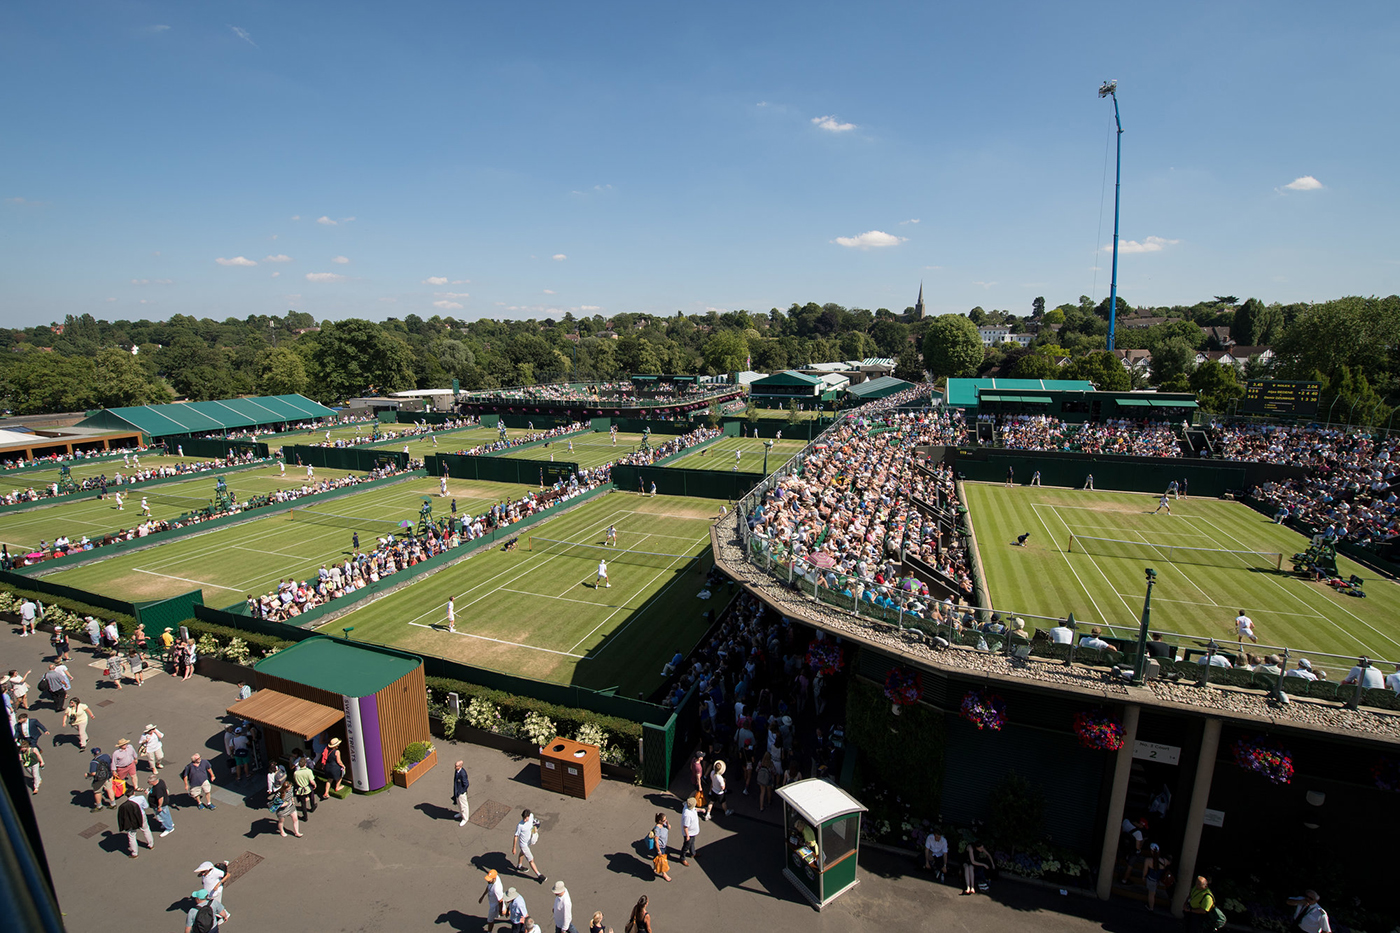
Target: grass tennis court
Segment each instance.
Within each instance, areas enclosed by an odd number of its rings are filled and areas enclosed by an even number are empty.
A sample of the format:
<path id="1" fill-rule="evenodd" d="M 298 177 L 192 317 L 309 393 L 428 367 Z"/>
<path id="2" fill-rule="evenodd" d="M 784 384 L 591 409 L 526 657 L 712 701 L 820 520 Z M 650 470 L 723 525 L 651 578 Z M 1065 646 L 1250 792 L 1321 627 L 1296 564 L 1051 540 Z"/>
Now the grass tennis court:
<path id="1" fill-rule="evenodd" d="M 549 442 L 549 444 L 509 451 L 501 455 L 514 459 L 550 461 L 552 453 L 555 462 L 574 462 L 584 469 L 595 468 L 614 461 L 635 449 L 643 440 L 643 434 L 619 432 L 616 447 L 612 444 L 609 432 L 594 432 Z M 653 434 L 652 442 L 657 445 L 665 442 L 670 435 Z M 570 440 L 574 449 L 569 451 Z"/>
<path id="2" fill-rule="evenodd" d="M 263 465 L 219 474 L 203 473 L 185 481 L 123 487 L 124 507 L 119 511 L 112 493 L 105 500 L 94 497 L 75 500 L 48 500 L 32 509 L 0 515 L 0 539 L 12 550 L 34 548 L 41 539 L 50 542 L 63 533 L 76 541 L 83 535 L 93 538 L 111 532 L 136 526 L 142 521 L 140 505 L 143 494 L 149 499 L 152 515 L 155 519 L 173 519 L 184 513 L 209 505 L 216 495 L 215 486 L 218 476 L 223 476 L 230 491 L 242 501 L 253 496 L 301 486 L 305 479 L 305 469 L 288 468 L 285 478 L 274 468 Z M 347 471 L 317 468 L 316 478 L 336 478 L 348 475 Z"/>
<path id="3" fill-rule="evenodd" d="M 358 529 L 363 550 L 372 549 L 375 536 L 385 533 L 381 522 L 416 521 L 424 494 L 433 496 L 434 517 L 449 513 L 450 499 L 438 498 L 438 479 L 421 477 L 334 499 L 294 515 L 280 513 L 59 572 L 47 578 L 57 582 L 132 601 L 157 599 L 201 588 L 207 605 L 222 607 L 241 601 L 248 594 L 260 595 L 288 576 L 306 580 L 324 563 L 352 553 L 352 534 Z M 448 480 L 449 497 L 456 497 L 459 513 L 482 512 L 495 503 L 524 494 L 533 487 L 484 482 Z M 299 520 L 314 517 L 315 512 L 366 520 L 360 529 Z"/>
<path id="4" fill-rule="evenodd" d="M 542 680 L 601 688 L 617 686 L 626 696 L 653 690 L 661 682 L 660 669 L 677 650 L 689 651 L 705 631 L 704 611 L 720 603 L 698 599 L 710 561 L 690 559 L 708 552 L 710 525 L 724 503 L 717 500 L 647 496 L 613 491 L 523 532 L 516 550 L 487 549 L 327 624 L 329 632 L 353 625 L 355 638 L 452 659 Z M 607 558 L 611 588 L 594 588 L 599 556 Z M 456 633 L 445 629 L 445 605 L 449 595 L 456 597 Z M 582 548 L 540 543 L 535 551 L 526 548 L 530 536 L 591 546 Z M 618 528 L 618 550 L 600 547 L 610 523 Z"/>
<path id="5" fill-rule="evenodd" d="M 85 479 L 98 477 L 104 474 L 110 479 L 118 472 L 125 476 L 133 472 L 133 467 L 128 467 L 120 456 L 112 459 L 67 461 L 73 480 L 80 483 Z M 20 490 L 32 487 L 38 489 L 51 483 L 60 481 L 61 464 L 53 464 L 45 469 L 32 469 L 0 477 L 0 486 Z M 152 469 L 164 466 L 205 462 L 220 459 L 211 457 L 149 455 L 142 453 L 137 455 L 141 469 Z"/>
<path id="6" fill-rule="evenodd" d="M 756 438 L 724 437 L 701 449 L 687 454 L 665 464 L 667 468 L 703 469 L 721 471 L 731 471 L 737 466 L 739 472 L 760 472 L 763 468 L 765 448 L 763 439 Z M 807 440 L 782 439 L 773 441 L 773 447 L 767 459 L 769 471 L 774 470 L 806 446 Z M 736 451 L 742 455 L 736 460 Z"/>
<path id="7" fill-rule="evenodd" d="M 1119 637 L 1136 637 L 1145 590 L 1145 567 L 1159 573 L 1152 597 L 1152 628 L 1214 639 L 1235 647 L 1233 619 L 1241 608 L 1253 621 L 1262 644 L 1343 655 L 1400 660 L 1400 592 L 1395 583 L 1341 557 L 1338 571 L 1363 577 L 1367 599 L 1342 595 L 1323 584 L 1290 574 L 1289 556 L 1307 547 L 1306 538 L 1233 501 L 1194 498 L 1171 501 L 1171 514 L 1152 514 L 1159 497 L 1150 495 L 968 483 L 964 487 L 994 608 L 1016 613 L 1061 616 L 1071 611 L 1080 623 L 1111 625 Z M 1146 544 L 1283 553 L 1283 572 L 1260 568 L 1268 562 L 1237 554 L 1185 552 L 1177 562 L 1163 561 Z M 1065 550 L 1071 534 L 1138 542 L 1144 546 L 1077 543 L 1072 553 Z M 1027 548 L 1014 547 L 1016 536 L 1030 531 Z M 1028 618 L 1028 627 L 1053 625 Z"/>

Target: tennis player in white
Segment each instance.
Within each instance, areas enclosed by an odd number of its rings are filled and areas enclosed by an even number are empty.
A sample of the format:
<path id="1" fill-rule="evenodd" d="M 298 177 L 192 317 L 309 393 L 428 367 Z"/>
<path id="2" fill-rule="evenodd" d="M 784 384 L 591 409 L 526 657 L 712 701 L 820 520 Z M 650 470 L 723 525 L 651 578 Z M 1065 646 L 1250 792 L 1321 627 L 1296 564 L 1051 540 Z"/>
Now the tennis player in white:
<path id="1" fill-rule="evenodd" d="M 1166 494 L 1163 494 L 1160 499 L 1158 508 L 1151 514 L 1155 514 L 1165 509 L 1169 515 L 1171 511 L 1168 498 Z"/>
<path id="2" fill-rule="evenodd" d="M 1253 628 L 1254 623 L 1245 613 L 1243 608 L 1235 620 L 1237 639 L 1241 647 L 1244 639 L 1247 638 L 1254 644 L 1258 644 L 1258 639 Z"/>
<path id="3" fill-rule="evenodd" d="M 610 588 L 611 585 L 608 576 L 606 560 L 600 559 L 597 570 L 597 575 L 595 583 L 595 590 L 601 582 L 605 587 Z"/>
<path id="4" fill-rule="evenodd" d="M 279 472 L 279 476 L 285 477 L 286 471 L 286 465 L 284 461 L 278 461 Z"/>
<path id="5" fill-rule="evenodd" d="M 447 478 L 445 474 L 440 479 L 440 497 L 445 497 L 447 494 Z"/>
<path id="6" fill-rule="evenodd" d="M 455 633 L 455 597 L 449 596 L 446 607 L 446 615 L 448 631 Z"/>
<path id="7" fill-rule="evenodd" d="M 606 537 L 605 542 L 607 546 L 616 547 L 617 539 L 617 533 L 614 525 L 610 525 L 606 532 Z"/>

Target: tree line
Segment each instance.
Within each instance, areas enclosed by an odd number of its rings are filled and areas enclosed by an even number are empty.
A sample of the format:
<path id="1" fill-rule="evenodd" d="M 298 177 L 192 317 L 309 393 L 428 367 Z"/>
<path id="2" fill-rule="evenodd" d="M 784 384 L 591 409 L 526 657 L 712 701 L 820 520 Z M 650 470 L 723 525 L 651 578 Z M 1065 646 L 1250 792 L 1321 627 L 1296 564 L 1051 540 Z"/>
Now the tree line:
<path id="1" fill-rule="evenodd" d="M 300 311 L 219 321 L 176 315 L 165 321 L 102 321 L 86 313 L 53 325 L 9 330 L 9 353 L 0 358 L 0 393 L 8 410 L 21 415 L 256 394 L 303 394 L 328 404 L 375 392 L 449 387 L 455 378 L 465 391 L 570 379 L 582 381 L 621 379 L 631 373 L 724 374 L 750 369 L 768 373 L 815 363 L 878 356 L 896 360 L 895 376 L 913 381 L 993 373 L 1010 377 L 1088 379 L 1104 390 L 1146 386 L 1198 393 L 1207 409 L 1223 410 L 1244 391 L 1235 367 L 1194 363 L 1197 350 L 1219 348 L 1217 333 L 1227 332 L 1241 346 L 1271 345 L 1277 356 L 1270 364 L 1251 360 L 1245 377 L 1311 379 L 1324 383 L 1324 397 L 1339 397 L 1379 414 L 1400 387 L 1400 297 L 1347 297 L 1325 302 L 1282 305 L 1217 296 L 1192 306 L 1134 309 L 1120 296 L 1117 347 L 1150 349 L 1153 367 L 1146 373 L 1130 373 L 1106 349 L 1107 299 L 1096 304 L 1086 297 L 1051 308 L 1039 297 L 1025 316 L 982 308 L 915 321 L 912 308 L 871 310 L 810 302 L 761 313 L 742 310 L 671 316 L 638 313 L 518 320 L 431 318 L 320 321 Z M 982 347 L 978 324 L 1006 325 L 1012 333 L 1034 333 L 1028 346 Z M 1122 321 L 1132 314 L 1162 319 L 1145 328 L 1124 328 Z"/>

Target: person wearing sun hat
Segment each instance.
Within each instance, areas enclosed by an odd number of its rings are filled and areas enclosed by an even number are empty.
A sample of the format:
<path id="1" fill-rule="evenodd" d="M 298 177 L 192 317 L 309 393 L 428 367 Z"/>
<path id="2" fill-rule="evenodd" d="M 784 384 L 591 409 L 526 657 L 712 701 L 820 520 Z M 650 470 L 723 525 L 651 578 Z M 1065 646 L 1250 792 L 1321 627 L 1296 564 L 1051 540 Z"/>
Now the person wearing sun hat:
<path id="1" fill-rule="evenodd" d="M 497 870 L 493 869 L 485 873 L 486 888 L 478 901 L 478 905 L 488 900 L 488 908 L 486 913 L 487 921 L 483 929 L 489 933 L 497 923 L 503 923 L 508 922 L 504 910 L 506 903 L 505 893 Z"/>
<path id="2" fill-rule="evenodd" d="M 554 925 L 556 933 L 577 933 L 572 921 L 572 904 L 571 897 L 564 882 L 557 879 L 552 890 L 555 897 L 553 912 Z"/>
<path id="3" fill-rule="evenodd" d="M 528 916 L 528 908 L 522 895 L 512 886 L 506 890 L 505 897 L 508 913 L 508 917 L 513 933 L 522 929 L 525 920 Z"/>
<path id="4" fill-rule="evenodd" d="M 185 927 L 185 933 L 193 933 L 197 930 L 216 930 L 219 924 L 229 919 L 229 914 L 218 900 L 212 896 L 208 890 L 201 888 L 190 893 L 197 905 L 188 911 Z M 200 921 L 200 913 L 204 913 L 204 920 Z"/>

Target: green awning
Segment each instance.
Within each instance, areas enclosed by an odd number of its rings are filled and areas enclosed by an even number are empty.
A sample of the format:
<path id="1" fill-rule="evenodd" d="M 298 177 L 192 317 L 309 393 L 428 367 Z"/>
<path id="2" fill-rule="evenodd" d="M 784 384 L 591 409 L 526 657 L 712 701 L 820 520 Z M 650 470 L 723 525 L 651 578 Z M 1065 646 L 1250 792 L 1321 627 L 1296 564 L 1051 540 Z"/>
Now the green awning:
<path id="1" fill-rule="evenodd" d="M 1049 396 L 1020 396 L 1019 400 L 1024 403 L 1035 404 L 1050 404 L 1052 400 Z"/>
<path id="2" fill-rule="evenodd" d="M 1129 399 L 1120 398 L 1115 400 L 1117 406 L 1132 407 L 1152 407 L 1152 402 L 1146 399 L 1137 399 L 1139 398 Z"/>
<path id="3" fill-rule="evenodd" d="M 979 394 L 978 398 L 979 402 L 1011 402 L 1020 400 L 1019 396 L 996 394 L 998 393 L 988 393 L 984 392 Z"/>
<path id="4" fill-rule="evenodd" d="M 1193 409 L 1198 407 L 1197 402 L 1192 400 L 1168 400 L 1154 399 L 1151 403 L 1153 407 L 1180 408 L 1188 408 Z"/>

